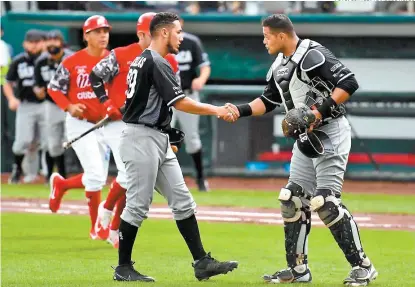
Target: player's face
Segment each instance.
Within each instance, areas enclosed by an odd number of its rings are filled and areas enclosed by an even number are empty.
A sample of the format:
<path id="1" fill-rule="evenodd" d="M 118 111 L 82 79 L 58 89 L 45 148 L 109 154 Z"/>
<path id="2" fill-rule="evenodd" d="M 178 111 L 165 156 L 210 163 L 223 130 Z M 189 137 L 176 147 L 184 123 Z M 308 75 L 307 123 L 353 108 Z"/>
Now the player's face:
<path id="1" fill-rule="evenodd" d="M 180 45 L 183 40 L 182 29 L 180 22 L 177 20 L 172 23 L 175 25 L 171 28 L 168 39 L 168 47 L 169 53 L 176 54 L 178 54 Z"/>
<path id="2" fill-rule="evenodd" d="M 93 30 L 85 34 L 85 40 L 88 42 L 88 46 L 99 49 L 103 49 L 107 48 L 109 40 L 109 28 L 99 28 L 94 30 Z"/>
<path id="3" fill-rule="evenodd" d="M 48 39 L 46 42 L 47 51 L 52 54 L 57 54 L 61 51 L 63 44 L 61 40 L 59 39 Z"/>
<path id="4" fill-rule="evenodd" d="M 35 41 L 37 42 L 31 41 L 24 41 L 23 46 L 26 52 L 27 52 L 32 55 L 36 55 L 42 52 L 43 45 L 43 41 Z"/>
<path id="5" fill-rule="evenodd" d="M 268 27 L 263 27 L 263 32 L 264 38 L 263 42 L 265 46 L 268 51 L 268 53 L 272 55 L 281 52 L 283 46 L 284 40 L 283 33 L 278 33 L 273 31 Z"/>

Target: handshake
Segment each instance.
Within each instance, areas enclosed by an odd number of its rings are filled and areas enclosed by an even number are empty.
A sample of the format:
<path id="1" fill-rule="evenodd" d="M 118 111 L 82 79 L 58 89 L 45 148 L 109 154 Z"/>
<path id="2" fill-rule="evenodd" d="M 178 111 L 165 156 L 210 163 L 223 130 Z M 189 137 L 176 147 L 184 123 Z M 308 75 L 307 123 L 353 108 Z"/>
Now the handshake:
<path id="1" fill-rule="evenodd" d="M 234 105 L 230 103 L 226 103 L 225 105 L 221 107 L 217 107 L 217 118 L 219 118 L 231 123 L 237 121 L 240 116 L 240 114 L 238 108 Z"/>

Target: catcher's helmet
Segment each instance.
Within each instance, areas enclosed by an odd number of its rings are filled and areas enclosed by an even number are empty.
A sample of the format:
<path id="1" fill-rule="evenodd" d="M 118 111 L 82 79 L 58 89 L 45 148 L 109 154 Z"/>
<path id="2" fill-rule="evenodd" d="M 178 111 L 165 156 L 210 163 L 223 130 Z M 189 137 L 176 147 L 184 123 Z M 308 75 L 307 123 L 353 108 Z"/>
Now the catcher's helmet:
<path id="1" fill-rule="evenodd" d="M 155 12 L 148 12 L 143 14 L 139 17 L 139 18 L 137 22 L 136 30 L 137 34 L 139 32 L 150 33 L 150 23 L 156 14 Z"/>
<path id="2" fill-rule="evenodd" d="M 93 30 L 101 28 L 107 28 L 111 29 L 111 27 L 105 17 L 100 15 L 93 15 L 86 20 L 83 25 L 83 33 L 85 34 Z"/>
<path id="3" fill-rule="evenodd" d="M 300 134 L 298 139 L 296 140 L 297 146 L 302 153 L 306 156 L 310 158 L 316 158 L 330 152 L 334 151 L 332 142 L 325 132 L 319 130 L 315 130 L 312 132 L 307 132 Z"/>

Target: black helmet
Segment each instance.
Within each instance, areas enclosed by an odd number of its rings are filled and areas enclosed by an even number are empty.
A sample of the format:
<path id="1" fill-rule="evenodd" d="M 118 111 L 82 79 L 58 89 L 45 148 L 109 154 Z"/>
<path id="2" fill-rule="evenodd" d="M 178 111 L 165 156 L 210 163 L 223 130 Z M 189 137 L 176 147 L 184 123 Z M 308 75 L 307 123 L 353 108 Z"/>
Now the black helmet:
<path id="1" fill-rule="evenodd" d="M 296 140 L 297 146 L 302 153 L 306 156 L 310 158 L 316 158 L 318 157 L 334 151 L 333 145 L 330 139 L 324 131 L 318 130 L 314 130 L 311 132 L 307 132 L 300 134 L 298 139 Z"/>

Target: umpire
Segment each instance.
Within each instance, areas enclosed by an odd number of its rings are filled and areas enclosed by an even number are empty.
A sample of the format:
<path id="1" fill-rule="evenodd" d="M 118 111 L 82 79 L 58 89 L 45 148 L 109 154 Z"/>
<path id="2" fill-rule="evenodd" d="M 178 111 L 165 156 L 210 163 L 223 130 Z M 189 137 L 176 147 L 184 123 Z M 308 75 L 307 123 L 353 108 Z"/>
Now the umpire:
<path id="1" fill-rule="evenodd" d="M 44 42 L 44 32 L 32 29 L 25 34 L 23 45 L 25 51 L 13 58 L 6 76 L 6 82 L 4 85 L 4 94 L 8 100 L 9 107 L 12 111 L 16 111 L 15 138 L 12 149 L 14 154 L 14 161 L 12 173 L 9 179 L 9 183 L 18 183 L 22 174 L 22 163 L 24 156 L 36 139 L 36 134 L 40 132 L 40 140 L 43 147 L 44 145 L 45 121 L 43 99 L 37 97 L 33 90 L 34 80 L 34 65 L 36 60 L 43 50 Z"/>
<path id="2" fill-rule="evenodd" d="M 286 257 L 288 268 L 263 277 L 267 283 L 292 283 L 311 282 L 312 278 L 308 263 L 308 237 L 311 227 L 311 211 L 316 212 L 324 224 L 328 227 L 352 268 L 348 276 L 343 283 L 348 286 L 365 286 L 377 277 L 378 273 L 363 250 L 357 225 L 349 211 L 341 200 L 344 175 L 351 146 L 351 128 L 345 116 L 344 104 L 358 88 L 358 84 L 353 73 L 336 58 L 330 50 L 318 43 L 308 39 L 299 39 L 289 18 L 284 15 L 271 15 L 262 22 L 264 38 L 263 42 L 269 54 L 277 56 L 266 77 L 268 83 L 260 97 L 249 103 L 236 106 L 227 103 L 228 108 L 234 112 L 236 116 L 258 116 L 273 110 L 278 106 L 283 105 L 287 114 L 282 123 L 284 134 L 296 138 L 291 159 L 290 172 L 288 183 L 280 192 L 279 197 L 284 225 Z M 304 121 L 298 129 L 292 130 L 293 126 Z"/>
<path id="3" fill-rule="evenodd" d="M 195 114 L 214 115 L 222 118 L 229 115 L 226 108 L 199 103 L 185 96 L 177 82 L 170 64 L 164 58 L 167 53 L 177 54 L 182 39 L 180 22 L 177 15 L 170 13 L 157 13 L 150 23 L 150 32 L 152 39 L 150 46 L 132 62 L 127 77 L 128 87 L 126 93 L 126 107 L 123 120 L 126 124 L 121 134 L 120 154 L 126 168 L 127 178 L 126 206 L 121 216 L 119 231 L 119 264 L 115 269 L 114 280 L 123 281 L 155 281 L 152 277 L 141 274 L 133 268 L 131 258 L 132 250 L 138 229 L 146 218 L 153 196 L 154 188 L 166 198 L 171 209 L 178 228 L 184 239 L 194 259 L 193 265 L 195 277 L 199 280 L 205 280 L 213 276 L 229 272 L 238 267 L 238 262 L 233 261 L 219 262 L 206 253 L 202 244 L 197 221 L 194 212 L 196 205 L 190 192 L 185 184 L 181 169 L 169 142 L 169 133 L 171 117 L 170 107 L 174 106 L 178 110 Z"/>
<path id="4" fill-rule="evenodd" d="M 202 44 L 199 38 L 192 34 L 183 32 L 183 41 L 180 46 L 179 53 L 175 56 L 179 64 L 181 86 L 183 91 L 186 96 L 196 101 L 200 101 L 199 92 L 205 85 L 211 73 L 210 62 L 208 58 L 208 54 L 204 51 Z M 199 191 L 208 191 L 208 184 L 204 177 L 203 164 L 202 145 L 199 132 L 199 115 L 191 114 L 180 111 L 174 110 L 172 122 L 173 127 L 178 120 L 181 128 L 186 135 L 184 140 L 187 153 L 192 157 L 196 171 L 196 181 Z M 183 28 L 183 19 L 180 19 L 180 22 Z"/>
<path id="5" fill-rule="evenodd" d="M 62 146 L 65 134 L 65 119 L 66 113 L 58 107 L 47 93 L 47 85 L 55 73 L 57 68 L 62 60 L 73 53 L 71 50 L 63 48 L 65 43 L 62 33 L 58 30 L 50 30 L 46 36 L 46 45 L 47 53 L 43 53 L 36 61 L 34 70 L 35 82 L 34 91 L 39 99 L 45 99 L 45 109 L 47 140 L 47 147 L 46 160 L 48 172 L 47 176 L 48 182 L 53 170 L 54 165 L 56 164 L 59 174 L 66 178 L 66 172 L 64 160 L 64 150 Z"/>

